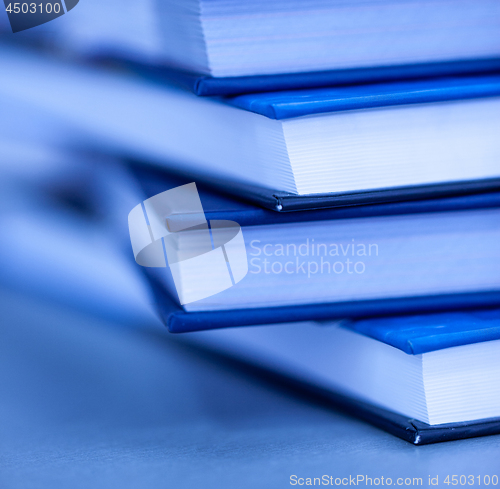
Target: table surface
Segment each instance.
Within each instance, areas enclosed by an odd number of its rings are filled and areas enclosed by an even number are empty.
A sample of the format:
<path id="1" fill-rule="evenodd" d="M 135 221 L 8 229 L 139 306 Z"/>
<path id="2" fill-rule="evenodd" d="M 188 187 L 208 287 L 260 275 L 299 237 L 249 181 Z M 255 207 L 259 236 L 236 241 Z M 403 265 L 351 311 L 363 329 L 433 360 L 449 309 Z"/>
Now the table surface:
<path id="1" fill-rule="evenodd" d="M 480 475 L 500 473 L 500 435 L 417 447 L 305 397 L 277 386 L 180 345 L 152 318 L 127 325 L 4 288 L 0 296 L 2 325 L 0 329 L 0 485 L 1 489 L 50 487 L 93 488 L 269 488 L 290 487 L 290 477 L 354 476 L 391 477 L 395 486 L 397 477 L 422 477 L 424 487 L 428 485 L 428 477 L 439 475 L 439 485 L 443 487 L 446 475 Z"/>

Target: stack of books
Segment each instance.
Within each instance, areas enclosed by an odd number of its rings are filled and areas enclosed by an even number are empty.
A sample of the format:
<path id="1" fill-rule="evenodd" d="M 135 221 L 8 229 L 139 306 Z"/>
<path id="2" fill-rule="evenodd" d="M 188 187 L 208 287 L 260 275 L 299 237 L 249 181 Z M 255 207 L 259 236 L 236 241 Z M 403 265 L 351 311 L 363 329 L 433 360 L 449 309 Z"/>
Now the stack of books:
<path id="1" fill-rule="evenodd" d="M 213 243 L 206 248 L 201 244 L 206 228 L 190 225 L 194 214 L 158 206 L 158 197 L 186 187 L 188 180 L 134 164 L 132 170 L 142 191 L 140 215 L 149 221 L 153 236 L 143 242 L 154 246 L 157 230 L 155 222 L 164 222 L 161 255 L 170 266 L 144 268 L 152 284 L 160 314 L 172 333 L 183 333 L 181 340 L 258 367 L 263 373 L 322 397 L 342 409 L 417 445 L 500 432 L 500 307 L 500 193 L 492 191 L 422 200 L 291 212 L 286 213 L 269 210 L 216 193 L 204 184 L 197 186 L 206 221 L 211 227 Z M 236 221 L 242 228 L 247 259 L 244 273 L 227 238 L 216 243 L 220 226 L 229 230 Z M 222 246 L 233 283 L 214 294 L 214 285 L 225 282 L 212 264 L 196 261 L 196 269 L 189 262 L 217 252 Z M 135 222 L 130 213 L 129 223 L 134 251 Z M 184 223 L 188 228 L 174 232 L 174 228 Z"/>
<path id="2" fill-rule="evenodd" d="M 498 2 L 484 0 L 455 3 L 427 0 L 412 2 L 305 2 L 173 1 L 116 7 L 120 23 L 136 28 L 108 30 L 94 22 L 79 30 L 61 24 L 59 35 L 65 46 L 94 58 L 118 60 L 118 64 L 89 67 L 2 52 L 0 80 L 3 93 L 32 101 L 66 122 L 80 135 L 77 144 L 125 157 L 137 185 L 137 201 L 128 218 L 134 258 L 146 271 L 156 294 L 159 311 L 170 330 L 187 341 L 255 365 L 327 397 L 343 409 L 413 443 L 421 444 L 500 432 L 500 13 Z M 28 73 L 37 79 L 36 92 L 22 83 Z M 87 13 L 91 18 L 94 6 L 88 0 Z"/>

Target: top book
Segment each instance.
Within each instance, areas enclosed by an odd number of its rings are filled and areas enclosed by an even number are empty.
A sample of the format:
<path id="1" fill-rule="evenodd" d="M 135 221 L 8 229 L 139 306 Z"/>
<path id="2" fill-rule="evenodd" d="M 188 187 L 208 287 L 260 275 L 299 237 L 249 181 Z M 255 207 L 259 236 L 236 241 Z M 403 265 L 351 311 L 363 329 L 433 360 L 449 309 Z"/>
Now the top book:
<path id="1" fill-rule="evenodd" d="M 215 79 L 240 77 L 271 76 L 270 80 L 252 80 L 246 85 L 218 87 L 194 89 L 205 95 L 268 90 L 301 86 L 317 86 L 371 79 L 390 78 L 491 69 L 492 64 L 498 69 L 500 57 L 500 3 L 495 0 L 460 0 L 453 2 L 442 0 L 307 0 L 256 0 L 251 2 L 240 0 L 152 0 L 137 2 L 131 0 L 109 1 L 87 0 L 78 15 L 59 24 L 65 45 L 87 54 L 112 55 L 136 61 L 173 68 Z M 298 79 L 278 76 L 305 73 L 312 76 Z M 400 71 L 394 73 L 394 67 L 402 67 Z M 114 23 L 105 22 L 111 16 Z M 374 67 L 383 72 L 373 72 Z"/>

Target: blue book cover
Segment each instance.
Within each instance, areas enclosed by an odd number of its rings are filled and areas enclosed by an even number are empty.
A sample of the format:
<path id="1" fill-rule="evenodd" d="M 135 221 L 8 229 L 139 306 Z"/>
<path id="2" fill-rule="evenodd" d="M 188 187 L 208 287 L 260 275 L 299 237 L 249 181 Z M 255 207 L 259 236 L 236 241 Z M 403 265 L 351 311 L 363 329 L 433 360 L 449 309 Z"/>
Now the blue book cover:
<path id="1" fill-rule="evenodd" d="M 165 67 L 121 59 L 121 63 L 130 67 L 137 72 L 160 81 L 173 81 L 181 85 L 199 96 L 230 96 L 253 93 L 312 88 L 342 86 L 352 84 L 362 84 L 406 80 L 422 79 L 454 75 L 483 74 L 499 72 L 500 68 L 500 59 L 496 58 L 459 61 L 424 63 L 394 66 L 384 66 L 299 73 L 228 77 L 216 77 L 186 72 Z"/>
<path id="2" fill-rule="evenodd" d="M 500 339 L 500 310 L 496 309 L 449 312 L 431 315 L 411 315 L 400 317 L 373 318 L 343 323 L 344 327 L 392 346 L 411 355 L 416 355 L 453 347 Z"/>
<path id="3" fill-rule="evenodd" d="M 436 78 L 423 81 L 401 81 L 389 83 L 297 90 L 248 94 L 242 95 L 229 99 L 230 103 L 243 109 L 263 115 L 269 118 L 278 120 L 312 115 L 317 114 L 382 107 L 473 99 L 500 95 L 500 74 L 495 74 L 481 76 Z"/>

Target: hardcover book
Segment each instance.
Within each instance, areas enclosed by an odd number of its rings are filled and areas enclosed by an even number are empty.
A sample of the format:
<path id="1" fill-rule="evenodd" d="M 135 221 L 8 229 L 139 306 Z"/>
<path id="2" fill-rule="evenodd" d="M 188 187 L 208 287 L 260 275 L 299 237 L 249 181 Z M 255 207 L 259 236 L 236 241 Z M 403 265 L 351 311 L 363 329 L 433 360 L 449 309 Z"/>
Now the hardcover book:
<path id="1" fill-rule="evenodd" d="M 198 262 L 196 271 L 177 261 L 175 276 L 169 268 L 144 268 L 153 283 L 160 312 L 172 333 L 233 326 L 391 314 L 496 305 L 500 297 L 500 257 L 498 247 L 498 231 L 500 196 L 497 192 L 461 197 L 283 213 L 278 213 L 214 193 L 200 185 L 198 191 L 205 218 L 212 228 L 217 223 L 235 223 L 240 226 L 246 254 L 245 271 L 229 258 L 227 265 L 237 283 L 214 295 L 209 294 L 215 279 L 209 263 Z M 175 245 L 176 252 L 195 256 L 206 231 L 190 225 L 194 215 L 160 210 L 155 215 L 145 200 L 149 222 L 166 223 L 169 229 L 186 229 L 177 235 Z M 135 169 L 135 176 L 142 189 L 136 198 L 137 202 L 190 183 L 141 167 Z M 182 298 L 196 294 L 203 299 L 188 301 Z M 215 249 L 213 244 L 202 253 Z M 197 280 L 191 280 L 193 272 Z"/>
<path id="2" fill-rule="evenodd" d="M 332 85 L 336 84 L 429 76 L 489 70 L 500 62 L 500 15 L 498 3 L 493 0 L 462 0 L 452 3 L 439 0 L 424 0 L 405 2 L 400 0 L 340 1 L 310 0 L 306 2 L 295 0 L 252 1 L 193 0 L 141 1 L 124 0 L 103 4 L 97 0 L 88 0 L 78 19 L 73 18 L 59 24 L 51 36 L 68 48 L 86 55 L 119 57 L 156 67 L 163 76 L 175 70 L 200 95 L 215 95 Z M 114 20 L 111 24 L 101 20 L 110 14 Z"/>
<path id="3" fill-rule="evenodd" d="M 250 327 L 201 332 L 183 336 L 182 341 L 215 351 L 239 362 L 243 362 L 261 369 L 262 374 L 319 396 L 338 407 L 416 445 L 500 433 L 500 397 L 498 386 L 500 379 L 500 315 L 498 309 L 370 319 L 351 322 L 301 323 Z"/>
<path id="4" fill-rule="evenodd" d="M 65 141 L 144 161 L 181 173 L 198 182 L 205 181 L 278 211 L 417 199 L 495 189 L 499 187 L 500 75 L 456 77 L 430 80 L 253 94 L 224 99 L 201 98 L 181 89 L 106 70 L 75 66 L 14 50 L 4 50 L 1 55 L 0 93 L 30 103 L 65 122 L 76 133 Z M 38 79 L 36 87 L 24 82 L 31 77 Z M 97 101 L 103 110 L 95 111 Z"/>

